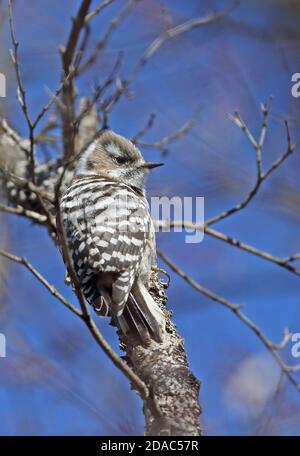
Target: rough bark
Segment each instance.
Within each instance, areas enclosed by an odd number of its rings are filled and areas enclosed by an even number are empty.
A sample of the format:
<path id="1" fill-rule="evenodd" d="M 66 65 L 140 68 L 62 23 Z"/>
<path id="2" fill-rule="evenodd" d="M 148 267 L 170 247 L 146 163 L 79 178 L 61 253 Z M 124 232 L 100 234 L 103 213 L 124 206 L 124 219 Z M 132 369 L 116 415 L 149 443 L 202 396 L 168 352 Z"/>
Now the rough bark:
<path id="1" fill-rule="evenodd" d="M 167 299 L 164 286 L 155 271 L 152 275 L 150 292 L 155 300 L 164 311 L 166 318 L 166 331 L 163 337 L 163 343 L 152 341 L 147 346 L 135 345 L 128 339 L 122 338 L 122 347 L 126 353 L 126 359 L 136 374 L 143 380 L 150 390 L 150 396 L 144 400 L 144 411 L 146 423 L 146 434 L 164 436 L 201 436 L 201 431 L 199 419 L 201 411 L 199 404 L 199 395 L 200 383 L 190 369 L 184 347 L 184 340 L 179 334 L 171 318 L 171 312 L 166 310 L 165 306 Z"/>

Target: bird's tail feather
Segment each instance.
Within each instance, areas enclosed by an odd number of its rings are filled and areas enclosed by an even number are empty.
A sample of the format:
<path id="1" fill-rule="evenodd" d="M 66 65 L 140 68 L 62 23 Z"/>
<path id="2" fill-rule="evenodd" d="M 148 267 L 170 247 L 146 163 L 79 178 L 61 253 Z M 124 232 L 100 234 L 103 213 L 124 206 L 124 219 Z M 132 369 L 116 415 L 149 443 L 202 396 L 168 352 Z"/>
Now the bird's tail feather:
<path id="1" fill-rule="evenodd" d="M 123 313 L 121 317 L 118 317 L 118 322 L 121 330 L 126 334 L 128 333 L 135 337 L 138 337 L 142 344 L 148 340 L 153 339 L 158 342 L 162 342 L 162 335 L 165 322 L 165 318 L 163 313 L 141 281 L 138 279 L 132 288 L 126 305 Z"/>

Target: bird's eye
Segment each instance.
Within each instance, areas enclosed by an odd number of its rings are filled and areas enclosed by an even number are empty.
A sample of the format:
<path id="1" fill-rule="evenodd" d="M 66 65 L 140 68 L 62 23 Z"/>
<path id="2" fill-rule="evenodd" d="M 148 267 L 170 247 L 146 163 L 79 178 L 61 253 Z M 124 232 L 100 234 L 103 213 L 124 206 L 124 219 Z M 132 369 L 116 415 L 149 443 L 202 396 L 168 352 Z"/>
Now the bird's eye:
<path id="1" fill-rule="evenodd" d="M 114 157 L 114 159 L 118 164 L 122 164 L 126 163 L 127 160 L 126 159 L 124 156 L 117 156 L 119 157 Z"/>

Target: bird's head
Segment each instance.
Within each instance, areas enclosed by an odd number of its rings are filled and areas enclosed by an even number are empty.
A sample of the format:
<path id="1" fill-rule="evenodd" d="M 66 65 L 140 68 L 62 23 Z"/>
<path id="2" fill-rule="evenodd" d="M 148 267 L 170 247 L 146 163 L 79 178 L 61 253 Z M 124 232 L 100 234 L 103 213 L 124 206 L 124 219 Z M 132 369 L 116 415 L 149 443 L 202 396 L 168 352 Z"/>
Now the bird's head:
<path id="1" fill-rule="evenodd" d="M 112 178 L 143 191 L 145 183 L 145 178 L 151 169 L 163 165 L 159 163 L 146 162 L 137 147 L 129 140 L 115 133 L 110 130 L 106 130 L 83 151 L 80 157 L 75 174 L 76 178 L 88 175 L 98 175 L 102 177 Z"/>

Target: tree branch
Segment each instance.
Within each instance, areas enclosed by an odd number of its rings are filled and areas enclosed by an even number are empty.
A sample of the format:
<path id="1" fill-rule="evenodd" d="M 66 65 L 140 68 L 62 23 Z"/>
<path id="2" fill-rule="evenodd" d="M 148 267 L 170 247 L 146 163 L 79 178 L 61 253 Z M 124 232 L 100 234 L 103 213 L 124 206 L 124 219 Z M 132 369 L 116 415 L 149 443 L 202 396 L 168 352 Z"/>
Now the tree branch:
<path id="1" fill-rule="evenodd" d="M 300 370 L 300 365 L 292 366 L 286 364 L 278 353 L 278 351 L 286 347 L 287 344 L 290 340 L 292 335 L 287 329 L 285 332 L 283 338 L 280 343 L 274 344 L 263 332 L 260 327 L 256 324 L 248 317 L 243 312 L 240 305 L 237 305 L 230 302 L 222 297 L 207 289 L 190 277 L 172 261 L 171 261 L 167 255 L 159 251 L 158 253 L 160 257 L 170 268 L 174 272 L 190 285 L 194 289 L 208 298 L 223 305 L 225 307 L 232 311 L 242 323 L 246 325 L 260 340 L 271 354 L 279 366 L 282 372 L 287 378 L 291 384 L 295 387 L 298 392 L 300 392 L 300 385 L 291 373 Z"/>
<path id="2" fill-rule="evenodd" d="M 85 26 L 85 21 L 89 8 L 91 4 L 91 0 L 82 0 L 81 4 L 76 15 L 73 20 L 73 24 L 71 28 L 69 36 L 65 48 L 61 48 L 61 52 L 63 71 L 63 78 L 62 101 L 64 108 L 62 111 L 63 131 L 64 145 L 64 154 L 66 158 L 71 157 L 74 151 L 74 132 L 73 123 L 75 118 L 74 105 L 74 89 L 73 85 L 74 65 L 74 57 L 81 31 Z"/>

